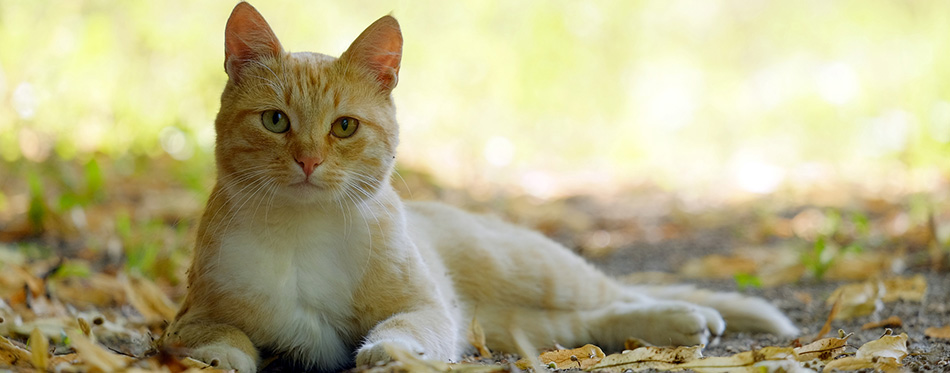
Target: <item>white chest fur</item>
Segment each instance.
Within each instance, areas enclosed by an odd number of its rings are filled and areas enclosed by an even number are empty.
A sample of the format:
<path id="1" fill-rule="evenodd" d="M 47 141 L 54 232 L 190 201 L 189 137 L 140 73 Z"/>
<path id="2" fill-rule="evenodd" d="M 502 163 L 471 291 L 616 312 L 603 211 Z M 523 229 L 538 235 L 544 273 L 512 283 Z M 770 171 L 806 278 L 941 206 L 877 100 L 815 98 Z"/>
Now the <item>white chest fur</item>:
<path id="1" fill-rule="evenodd" d="M 299 361 L 316 361 L 328 368 L 347 362 L 358 337 L 352 327 L 352 295 L 360 282 L 371 239 L 365 226 L 349 224 L 334 216 L 309 216 L 305 219 L 287 219 L 281 224 L 256 227 L 246 223 L 225 235 L 218 260 L 214 266 L 215 278 L 223 282 L 218 285 L 231 290 L 257 308 L 260 324 L 246 331 L 255 343 L 282 351 L 291 351 Z"/>

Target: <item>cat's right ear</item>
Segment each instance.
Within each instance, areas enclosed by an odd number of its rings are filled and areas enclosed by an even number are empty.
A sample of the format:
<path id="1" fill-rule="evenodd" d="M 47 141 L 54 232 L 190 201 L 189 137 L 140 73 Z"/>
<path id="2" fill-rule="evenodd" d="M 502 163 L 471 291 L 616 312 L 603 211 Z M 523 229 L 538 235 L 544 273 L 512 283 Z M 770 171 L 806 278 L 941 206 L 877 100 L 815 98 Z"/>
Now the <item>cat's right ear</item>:
<path id="1" fill-rule="evenodd" d="M 282 52 L 282 48 L 276 36 L 262 15 L 250 4 L 242 1 L 235 6 L 227 22 L 225 33 L 225 70 L 231 79 L 238 81 L 241 69 L 247 64 L 265 57 L 278 57 Z"/>

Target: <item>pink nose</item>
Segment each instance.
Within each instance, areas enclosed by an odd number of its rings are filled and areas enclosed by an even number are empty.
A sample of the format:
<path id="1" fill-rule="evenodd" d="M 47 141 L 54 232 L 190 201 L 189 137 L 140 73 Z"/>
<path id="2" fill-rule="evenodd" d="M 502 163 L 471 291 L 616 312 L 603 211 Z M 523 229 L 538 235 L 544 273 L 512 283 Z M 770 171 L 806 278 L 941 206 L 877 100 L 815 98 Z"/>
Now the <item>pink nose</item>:
<path id="1" fill-rule="evenodd" d="M 316 167 L 320 165 L 323 161 L 322 157 L 314 156 L 299 156 L 294 158 L 297 163 L 302 169 L 307 177 L 308 177 L 312 174 Z"/>

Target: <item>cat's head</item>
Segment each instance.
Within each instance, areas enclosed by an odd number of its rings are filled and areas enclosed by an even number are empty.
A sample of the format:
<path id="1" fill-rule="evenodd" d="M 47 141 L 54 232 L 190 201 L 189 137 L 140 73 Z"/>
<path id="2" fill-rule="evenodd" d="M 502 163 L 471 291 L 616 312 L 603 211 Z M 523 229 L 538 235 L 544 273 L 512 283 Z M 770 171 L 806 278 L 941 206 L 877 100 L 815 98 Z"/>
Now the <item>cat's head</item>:
<path id="1" fill-rule="evenodd" d="M 228 194 L 238 198 L 268 198 L 267 203 L 279 202 L 301 204 L 361 200 L 388 186 L 398 143 L 398 129 L 391 93 L 397 82 L 401 56 L 402 38 L 398 23 L 392 16 L 384 16 L 368 27 L 339 58 L 309 52 L 287 53 L 264 18 L 248 3 L 242 2 L 235 7 L 227 23 L 225 35 L 225 69 L 229 77 L 215 124 L 217 137 L 215 151 L 218 168 L 218 181 Z"/>

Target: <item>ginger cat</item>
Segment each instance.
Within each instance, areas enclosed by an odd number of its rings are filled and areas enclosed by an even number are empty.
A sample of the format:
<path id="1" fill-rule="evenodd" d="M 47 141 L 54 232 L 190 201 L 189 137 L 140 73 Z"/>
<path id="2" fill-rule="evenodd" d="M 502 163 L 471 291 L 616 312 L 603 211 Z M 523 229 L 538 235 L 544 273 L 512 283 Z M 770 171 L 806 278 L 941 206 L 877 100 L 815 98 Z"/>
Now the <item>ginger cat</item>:
<path id="1" fill-rule="evenodd" d="M 699 345 L 729 329 L 792 335 L 799 331 L 780 311 L 762 299 L 696 290 L 688 287 L 640 288 L 620 285 L 565 248 L 542 235 L 490 217 L 475 215 L 438 203 L 403 202 L 390 185 L 399 134 L 391 92 L 397 83 L 403 39 L 396 19 L 384 16 L 368 27 L 338 59 L 323 54 L 285 52 L 265 20 L 248 2 L 235 6 L 225 31 L 225 69 L 229 77 L 215 123 L 217 182 L 200 223 L 186 300 L 159 343 L 190 348 L 191 356 L 221 367 L 251 373 L 259 367 L 261 351 L 281 355 L 306 368 L 333 370 L 390 359 L 385 345 L 416 352 L 428 359 L 455 360 L 469 347 L 464 334 L 474 315 L 485 330 L 488 348 L 517 353 L 511 331 L 520 330 L 534 346 L 597 344 L 608 350 L 620 350 L 626 337 L 637 337 L 655 344 Z"/>

